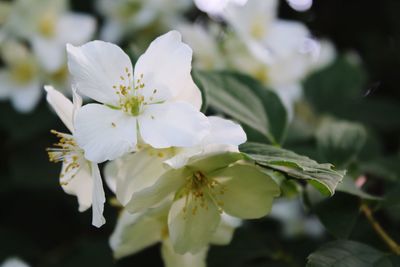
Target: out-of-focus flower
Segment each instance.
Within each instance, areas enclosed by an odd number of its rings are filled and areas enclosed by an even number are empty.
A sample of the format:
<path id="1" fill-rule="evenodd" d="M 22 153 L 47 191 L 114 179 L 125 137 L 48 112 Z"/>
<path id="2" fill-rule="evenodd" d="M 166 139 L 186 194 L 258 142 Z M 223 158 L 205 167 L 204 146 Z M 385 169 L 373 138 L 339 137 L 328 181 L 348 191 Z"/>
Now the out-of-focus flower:
<path id="1" fill-rule="evenodd" d="M 199 145 L 193 147 L 183 148 L 178 148 L 174 147 L 165 149 L 154 149 L 150 147 L 143 148 L 136 153 L 127 155 L 114 161 L 108 163 L 105 172 L 106 179 L 116 193 L 117 198 L 123 206 L 129 205 L 133 195 L 153 185 L 165 172 L 169 170 L 168 166 L 177 169 L 182 168 L 189 160 L 193 160 L 202 156 L 225 152 L 238 152 L 238 146 L 246 141 L 246 135 L 241 126 L 231 121 L 217 117 L 208 117 L 211 126 L 210 132 L 202 141 Z"/>
<path id="2" fill-rule="evenodd" d="M 306 10 L 310 9 L 313 3 L 313 0 L 287 0 L 288 3 L 290 7 L 292 7 L 294 10 L 302 12 L 302 11 L 306 11 Z"/>
<path id="3" fill-rule="evenodd" d="M 332 59 L 334 49 L 330 49 L 325 42 L 320 43 L 319 41 L 312 38 L 306 26 L 298 22 L 278 19 L 276 13 L 278 1 L 274 0 L 265 1 L 261 0 L 252 0 L 242 7 L 235 5 L 230 5 L 224 14 L 224 18 L 232 28 L 243 41 L 254 58 L 255 65 L 254 70 L 249 73 L 255 77 L 261 77 L 265 84 L 274 89 L 279 94 L 289 111 L 289 115 L 292 116 L 293 110 L 293 103 L 300 98 L 302 94 L 301 81 L 311 72 L 327 64 L 328 61 Z M 235 68 L 240 69 L 240 59 L 233 61 L 238 64 Z M 263 74 L 263 68 L 257 67 L 261 63 L 265 65 Z"/>
<path id="4" fill-rule="evenodd" d="M 194 60 L 193 65 L 198 68 L 202 69 L 215 70 L 222 69 L 226 68 L 225 56 L 221 50 L 221 46 L 218 42 L 217 37 L 219 29 L 216 24 L 208 25 L 207 30 L 204 25 L 196 24 L 183 23 L 177 26 L 177 28 L 181 33 L 184 41 L 193 49 L 194 53 Z"/>
<path id="5" fill-rule="evenodd" d="M 55 72 L 60 69 L 66 60 L 65 47 L 66 43 L 70 43 L 78 45 L 88 41 L 92 36 L 95 30 L 96 24 L 94 18 L 88 15 L 70 12 L 68 10 L 67 2 L 64 0 L 17 0 L 12 6 L 10 13 L 7 18 L 5 25 L 1 31 L 7 36 L 13 36 L 19 38 L 25 38 L 32 44 L 33 51 L 41 65 L 47 72 Z"/>
<path id="6" fill-rule="evenodd" d="M 105 196 L 99 169 L 97 164 L 89 161 L 85 158 L 83 149 L 78 146 L 74 134 L 75 134 L 74 119 L 77 111 L 80 109 L 82 102 L 81 98 L 73 90 L 74 101 L 73 103 L 59 92 L 50 86 L 44 86 L 47 93 L 47 101 L 53 108 L 62 121 L 72 134 L 63 133 L 52 131 L 60 140 L 54 147 L 48 149 L 50 161 L 55 162 L 62 162 L 62 167 L 60 175 L 60 184 L 65 192 L 69 194 L 74 195 L 78 198 L 79 207 L 79 211 L 83 212 L 92 206 L 92 224 L 97 227 L 102 226 L 105 222 L 103 215 Z"/>
<path id="7" fill-rule="evenodd" d="M 29 265 L 20 259 L 15 257 L 13 257 L 5 260 L 0 266 L 3 267 L 29 267 Z"/>
<path id="8" fill-rule="evenodd" d="M 41 92 L 41 85 L 39 67 L 35 57 L 30 52 L 27 47 L 17 42 L 9 41 L 1 47 L 2 57 L 6 65 L 4 68 L 0 69 L 0 99 L 10 99 L 13 106 L 18 112 L 31 112 L 40 100 Z"/>
<path id="9" fill-rule="evenodd" d="M 146 52 L 138 60 L 133 74 L 131 60 L 120 48 L 112 44 L 99 41 L 91 42 L 81 47 L 75 47 L 68 45 L 69 68 L 71 72 L 76 86 L 81 93 L 104 104 L 89 104 L 82 107 L 76 116 L 76 136 L 78 143 L 85 151 L 85 156 L 92 161 L 99 162 L 107 160 L 112 160 L 136 149 L 136 145 L 141 140 L 155 148 L 182 147 L 197 145 L 209 131 L 209 123 L 206 117 L 199 111 L 201 104 L 201 93 L 193 81 L 190 73 L 191 67 L 192 50 L 186 44 L 182 43 L 180 34 L 174 30 L 153 41 Z"/>
<path id="10" fill-rule="evenodd" d="M 100 13 L 105 17 L 105 24 L 100 34 L 101 39 L 112 42 L 118 42 L 128 35 L 132 35 L 138 31 L 147 29 L 153 32 L 157 35 L 161 32 L 170 30 L 172 25 L 174 25 L 181 20 L 182 14 L 192 5 L 192 0 L 98 0 Z M 141 34 L 140 39 L 143 38 L 143 34 Z"/>
<path id="11" fill-rule="evenodd" d="M 226 7 L 230 4 L 240 5 L 241 6 L 245 4 L 249 0 L 194 0 L 195 3 L 198 8 L 202 11 L 207 13 L 212 16 L 216 16 L 220 15 L 225 11 Z"/>
<path id="12" fill-rule="evenodd" d="M 189 252 L 194 253 L 200 252 L 210 241 L 221 220 L 221 213 L 224 212 L 230 215 L 244 219 L 257 218 L 264 216 L 269 212 L 273 198 L 279 195 L 279 187 L 270 177 L 262 172 L 255 166 L 242 163 L 243 156 L 239 153 L 225 152 L 190 160 L 183 168 L 171 170 L 162 175 L 153 185 L 134 194 L 126 208 L 131 212 L 139 212 L 156 205 L 172 195 L 173 203 L 168 214 L 168 222 L 169 236 L 175 251 L 181 254 Z"/>
<path id="13" fill-rule="evenodd" d="M 118 220 L 117 225 L 110 239 L 110 245 L 114 253 L 114 257 L 118 259 L 138 252 L 158 242 L 162 242 L 161 253 L 166 267 L 206 267 L 206 257 L 208 249 L 208 243 L 198 252 L 194 254 L 190 253 L 180 254 L 175 251 L 169 237 L 167 218 L 171 203 L 167 202 L 155 208 L 147 210 L 141 213 L 131 214 L 124 210 Z M 233 236 L 234 231 L 236 227 L 240 226 L 241 221 L 238 219 L 225 214 L 222 214 L 220 223 L 210 239 L 210 244 L 223 245 L 229 244 Z"/>

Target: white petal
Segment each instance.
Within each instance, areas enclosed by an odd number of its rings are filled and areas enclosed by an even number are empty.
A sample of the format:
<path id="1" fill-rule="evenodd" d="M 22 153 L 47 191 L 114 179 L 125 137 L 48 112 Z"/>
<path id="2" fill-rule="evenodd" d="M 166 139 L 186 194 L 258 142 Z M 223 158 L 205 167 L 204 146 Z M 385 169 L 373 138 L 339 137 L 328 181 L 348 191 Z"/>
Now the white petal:
<path id="1" fill-rule="evenodd" d="M 122 111 L 113 109 L 103 105 L 97 104 L 88 104 L 84 106 L 77 112 L 75 122 L 75 137 L 79 145 L 85 152 L 85 156 L 88 160 L 99 163 L 108 160 L 112 160 L 134 150 L 137 141 L 136 118 L 126 115 Z"/>
<path id="2" fill-rule="evenodd" d="M 156 217 L 149 216 L 145 213 L 141 213 L 131 214 L 124 210 L 118 219 L 116 227 L 110 238 L 109 242 L 115 258 L 118 259 L 135 253 L 143 249 L 156 243 L 161 240 L 162 227 L 164 227 L 164 223 Z"/>
<path id="3" fill-rule="evenodd" d="M 217 196 L 218 200 L 223 202 L 222 209 L 228 214 L 239 218 L 250 219 L 259 218 L 266 215 L 271 209 L 273 198 L 279 196 L 280 192 L 279 187 L 274 180 L 254 166 L 242 165 L 237 164 L 208 175 L 215 178 L 223 188 L 224 193 Z"/>
<path id="4" fill-rule="evenodd" d="M 282 20 L 276 20 L 271 26 L 268 33 L 268 38 L 264 39 L 264 43 L 268 49 L 269 48 L 274 56 L 278 58 L 284 58 L 289 56 L 295 53 L 299 53 L 304 44 L 307 40 L 310 33 L 304 24 L 298 22 Z"/>
<path id="5" fill-rule="evenodd" d="M 203 248 L 202 250 L 195 254 L 188 253 L 184 254 L 179 254 L 175 252 L 170 240 L 169 239 L 165 239 L 162 244 L 161 252 L 165 267 L 206 267 L 206 258 L 208 250 L 208 246 Z"/>
<path id="6" fill-rule="evenodd" d="M 52 86 L 47 85 L 44 87 L 47 93 L 47 94 L 46 98 L 48 103 L 50 104 L 64 124 L 70 131 L 72 133 L 74 132 L 73 121 L 73 106 L 72 102 L 61 93 L 53 88 Z"/>
<path id="7" fill-rule="evenodd" d="M 204 207 L 200 206 L 200 200 L 195 200 L 193 196 L 188 199 L 185 196 L 173 202 L 168 218 L 168 222 L 170 238 L 176 252 L 182 254 L 189 252 L 194 253 L 200 252 L 204 248 L 207 246 L 220 221 L 220 215 L 216 206 L 208 197 L 204 197 Z"/>
<path id="8" fill-rule="evenodd" d="M 165 148 L 173 146 L 180 147 L 187 147 L 197 145 L 209 132 L 209 123 L 207 117 L 192 106 L 183 102 L 175 102 L 177 103 L 165 104 L 156 104 L 147 106 L 142 114 L 138 117 L 140 133 L 145 142 L 156 148 Z"/>
<path id="9" fill-rule="evenodd" d="M 99 102 L 117 106 L 119 98 L 113 86 L 119 87 L 120 85 L 128 87 L 132 85 L 132 67 L 131 62 L 127 54 L 120 48 L 113 44 L 101 41 L 93 41 L 79 47 L 67 44 L 68 60 L 69 69 L 73 77 L 74 82 L 79 92 Z M 130 75 L 128 78 L 128 72 Z"/>
<path id="10" fill-rule="evenodd" d="M 92 224 L 97 227 L 101 227 L 105 222 L 105 219 L 103 215 L 105 199 L 105 195 L 104 191 L 101 177 L 99 169 L 97 164 L 93 163 L 91 163 L 91 168 L 93 183 L 92 207 Z"/>
<path id="11" fill-rule="evenodd" d="M 187 170 L 183 169 L 178 170 L 171 170 L 166 173 L 157 179 L 157 181 L 151 186 L 143 189 L 133 194 L 129 202 L 126 206 L 126 209 L 132 213 L 142 211 L 148 208 L 152 207 L 166 199 L 170 195 L 176 192 L 186 182 L 185 178 L 189 175 Z"/>
<path id="12" fill-rule="evenodd" d="M 18 258 L 12 257 L 7 259 L 3 262 L 2 262 L 0 266 L 3 267 L 30 267 L 29 265 L 20 259 Z"/>
<path id="13" fill-rule="evenodd" d="M 210 130 L 210 134 L 205 137 L 202 143 L 203 145 L 210 144 L 219 144 L 232 145 L 237 146 L 243 143 L 247 140 L 246 134 L 240 125 L 230 120 L 229 120 L 214 116 L 208 117 L 211 126 Z"/>
<path id="14" fill-rule="evenodd" d="M 233 237 L 233 236 L 235 229 L 241 225 L 242 221 L 239 219 L 223 213 L 221 216 L 221 221 L 216 231 L 213 235 L 211 241 L 212 244 L 219 245 L 226 245 L 230 243 Z"/>
<path id="15" fill-rule="evenodd" d="M 57 40 L 44 38 L 37 36 L 35 36 L 32 41 L 33 49 L 35 55 L 37 59 L 40 63 L 43 68 L 48 72 L 55 72 L 61 68 L 65 64 L 66 60 L 65 44 L 57 42 Z"/>
<path id="16" fill-rule="evenodd" d="M 66 43 L 70 43 L 74 45 L 80 45 L 90 40 L 96 28 L 96 23 L 95 19 L 91 16 L 77 13 L 67 12 L 61 16 L 58 20 L 57 31 L 57 39 L 63 46 L 63 48 Z"/>
<path id="17" fill-rule="evenodd" d="M 100 39 L 106 41 L 115 43 L 119 43 L 122 38 L 124 34 L 124 30 L 123 27 L 119 21 L 111 20 L 113 19 L 109 19 L 104 22 L 104 23 L 100 30 Z"/>
<path id="18" fill-rule="evenodd" d="M 92 203 L 93 189 L 93 181 L 87 161 L 84 166 L 81 167 L 72 179 L 66 185 L 62 185 L 63 190 L 68 194 L 76 196 L 78 200 L 79 206 L 79 211 L 82 212 L 86 210 L 91 207 Z"/>
<path id="19" fill-rule="evenodd" d="M 118 163 L 118 159 L 112 161 L 106 162 L 105 166 L 103 170 L 104 178 L 109 189 L 115 194 L 116 192 L 116 185 L 117 181 L 116 181 L 118 174 L 119 165 Z"/>
<path id="20" fill-rule="evenodd" d="M 116 196 L 122 205 L 127 205 L 133 194 L 140 191 L 145 188 L 152 186 L 161 175 L 166 172 L 166 170 L 163 164 L 164 157 L 158 157 L 157 152 L 153 152 L 153 149 L 144 149 L 144 150 L 131 154 L 125 156 L 117 160 L 118 162 L 118 169 L 116 181 Z"/>
<path id="21" fill-rule="evenodd" d="M 39 80 L 33 80 L 27 84 L 19 85 L 15 84 L 15 86 L 11 92 L 11 101 L 15 109 L 20 112 L 25 113 L 31 112 L 36 106 L 40 100 L 41 94 L 41 88 Z"/>
<path id="22" fill-rule="evenodd" d="M 194 83 L 190 74 L 191 70 L 192 51 L 190 47 L 182 42 L 180 33 L 176 31 L 170 31 L 154 40 L 146 51 L 138 60 L 135 67 L 135 79 L 139 78 L 141 74 L 143 74 L 145 83 L 161 85 L 160 89 L 167 88 L 176 100 L 184 101 L 189 103 L 199 110 L 202 102 L 200 91 Z"/>

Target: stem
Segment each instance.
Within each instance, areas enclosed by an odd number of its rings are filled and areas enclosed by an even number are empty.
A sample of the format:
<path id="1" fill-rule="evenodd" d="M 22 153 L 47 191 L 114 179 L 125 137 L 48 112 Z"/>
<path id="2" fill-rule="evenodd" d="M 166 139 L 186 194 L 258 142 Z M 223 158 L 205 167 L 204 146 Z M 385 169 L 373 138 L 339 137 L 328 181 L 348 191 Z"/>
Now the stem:
<path id="1" fill-rule="evenodd" d="M 361 204 L 361 210 L 364 214 L 376 232 L 386 244 L 394 254 L 400 255 L 400 246 L 391 238 L 374 217 L 370 208 L 365 204 Z"/>

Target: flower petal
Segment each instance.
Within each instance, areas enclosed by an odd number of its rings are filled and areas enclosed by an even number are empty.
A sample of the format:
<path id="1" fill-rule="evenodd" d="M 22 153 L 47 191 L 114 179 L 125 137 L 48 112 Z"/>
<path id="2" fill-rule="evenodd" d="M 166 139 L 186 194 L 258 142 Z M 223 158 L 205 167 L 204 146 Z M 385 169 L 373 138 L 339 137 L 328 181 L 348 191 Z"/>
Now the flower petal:
<path id="1" fill-rule="evenodd" d="M 147 106 L 142 114 L 138 117 L 140 133 L 144 141 L 155 148 L 165 148 L 173 146 L 180 147 L 187 147 L 197 145 L 209 132 L 209 123 L 207 117 L 192 106 L 183 102 L 175 102 L 177 103 L 165 104 L 156 104 Z"/>
<path id="2" fill-rule="evenodd" d="M 72 102 L 61 93 L 59 91 L 55 90 L 52 86 L 47 85 L 43 87 L 47 93 L 47 94 L 46 98 L 48 103 L 50 104 L 64 124 L 70 131 L 72 133 L 74 132 L 73 121 L 73 106 Z"/>
<path id="3" fill-rule="evenodd" d="M 235 229 L 241 225 L 241 220 L 239 219 L 223 213 L 221 216 L 221 222 L 218 227 L 216 231 L 213 235 L 211 241 L 212 244 L 219 245 L 226 245 L 230 243 L 233 237 L 233 236 Z"/>
<path id="4" fill-rule="evenodd" d="M 63 46 L 68 42 L 74 45 L 80 45 L 90 40 L 95 31 L 96 27 L 96 22 L 94 17 L 85 14 L 66 12 L 58 19 L 57 29 L 56 34 L 57 34 L 56 38 L 59 43 Z"/>
<path id="5" fill-rule="evenodd" d="M 272 205 L 273 198 L 279 196 L 280 192 L 279 187 L 273 179 L 254 166 L 236 164 L 227 168 L 222 169 L 209 175 L 218 181 L 223 188 L 225 193 L 218 195 L 218 200 L 223 202 L 222 208 L 227 214 L 244 219 L 252 219 L 262 217 L 269 213 Z"/>
<path id="6" fill-rule="evenodd" d="M 170 170 L 160 177 L 157 180 L 152 186 L 143 189 L 133 194 L 129 202 L 126 206 L 127 210 L 132 213 L 141 211 L 151 207 L 161 202 L 169 195 L 176 192 L 186 182 L 185 178 L 189 175 L 189 171 L 185 169 L 180 169 L 178 170 Z"/>
<path id="7" fill-rule="evenodd" d="M 103 215 L 105 199 L 105 195 L 104 191 L 101 177 L 99 169 L 97 164 L 93 163 L 91 163 L 91 170 L 93 182 L 92 208 L 92 224 L 97 227 L 101 227 L 105 222 L 105 219 Z"/>
<path id="8" fill-rule="evenodd" d="M 127 205 L 133 194 L 153 185 L 161 175 L 167 171 L 163 164 L 163 157 L 158 156 L 157 153 L 152 151 L 154 149 L 144 149 L 144 150 L 131 154 L 125 156 L 116 160 L 118 163 L 118 169 L 116 181 L 116 194 L 117 198 L 123 206 Z"/>
<path id="9" fill-rule="evenodd" d="M 38 36 L 34 36 L 32 39 L 32 45 L 34 53 L 41 66 L 48 72 L 55 72 L 61 68 L 65 63 L 66 59 L 65 44 L 61 44 L 57 42 L 57 40 L 45 38 Z"/>
<path id="10" fill-rule="evenodd" d="M 192 49 L 187 45 L 182 42 L 181 34 L 176 31 L 170 31 L 154 40 L 146 51 L 138 60 L 135 67 L 135 80 L 139 78 L 143 73 L 145 84 L 156 84 L 161 86 L 160 90 L 167 88 L 176 100 L 187 102 L 194 106 L 199 111 L 202 103 L 201 93 L 193 81 L 190 73 L 191 71 Z"/>
<path id="11" fill-rule="evenodd" d="M 220 215 L 217 207 L 208 197 L 204 197 L 204 207 L 201 207 L 199 201 L 192 197 L 187 198 L 184 196 L 177 200 L 175 200 L 171 207 L 168 218 L 168 222 L 170 238 L 176 252 L 182 254 L 189 252 L 194 253 L 200 252 L 203 248 L 207 246 L 220 221 Z"/>
<path id="12" fill-rule="evenodd" d="M 68 66 L 73 78 L 75 84 L 79 92 L 99 102 L 117 106 L 119 102 L 119 98 L 114 87 L 125 86 L 132 86 L 132 67 L 131 62 L 127 54 L 120 48 L 113 44 L 101 41 L 92 41 L 82 46 L 76 47 L 67 43 L 68 61 Z"/>
<path id="13" fill-rule="evenodd" d="M 15 84 L 11 92 L 11 102 L 16 110 L 22 113 L 27 113 L 32 111 L 36 106 L 40 100 L 41 94 L 41 88 L 39 80 L 35 80 L 23 85 L 19 85 Z"/>
<path id="14" fill-rule="evenodd" d="M 235 152 L 222 152 L 224 153 L 219 153 L 212 155 L 205 156 L 197 159 L 194 159 L 187 164 L 187 166 L 193 170 L 198 170 L 204 173 L 205 174 L 209 174 L 221 169 L 228 167 L 231 164 L 238 161 L 239 160 L 243 159 L 243 155 L 241 153 Z"/>
<path id="15" fill-rule="evenodd" d="M 85 156 L 88 160 L 99 163 L 108 160 L 112 160 L 134 150 L 137 140 L 136 119 L 123 113 L 119 110 L 115 110 L 103 105 L 97 104 L 88 104 L 84 106 L 77 112 L 75 122 L 75 137 L 79 145 L 85 152 Z"/>
<path id="16" fill-rule="evenodd" d="M 156 243 L 161 240 L 161 235 L 164 224 L 156 217 L 149 216 L 145 213 L 141 213 L 131 214 L 124 210 L 118 219 L 116 227 L 110 238 L 109 242 L 115 258 L 118 259 L 137 252 Z"/>
<path id="17" fill-rule="evenodd" d="M 211 127 L 210 134 L 205 137 L 202 144 L 219 144 L 232 145 L 237 146 L 243 143 L 247 140 L 246 134 L 240 125 L 230 120 L 225 119 L 215 116 L 210 116 L 208 117 Z"/>
<path id="18" fill-rule="evenodd" d="M 182 255 L 175 252 L 170 240 L 169 239 L 165 239 L 162 244 L 161 251 L 163 260 L 166 267 L 188 267 L 186 266 L 195 267 L 206 267 L 206 259 L 208 250 L 208 246 L 203 248 L 197 254 L 187 253 Z"/>
<path id="19" fill-rule="evenodd" d="M 93 180 L 91 176 L 89 166 L 86 162 L 75 174 L 75 176 L 71 179 L 70 179 L 68 183 L 62 185 L 63 190 L 68 194 L 76 196 L 78 200 L 79 206 L 79 211 L 82 212 L 86 210 L 91 207 L 92 203 L 93 189 Z"/>

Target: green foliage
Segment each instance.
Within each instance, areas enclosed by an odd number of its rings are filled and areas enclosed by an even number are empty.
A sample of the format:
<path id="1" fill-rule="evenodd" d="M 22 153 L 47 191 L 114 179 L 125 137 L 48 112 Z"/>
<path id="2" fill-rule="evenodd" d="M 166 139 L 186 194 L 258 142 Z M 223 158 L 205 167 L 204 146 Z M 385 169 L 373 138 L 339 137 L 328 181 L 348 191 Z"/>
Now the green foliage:
<path id="1" fill-rule="evenodd" d="M 208 104 L 214 109 L 225 114 L 257 131 L 274 144 L 282 142 L 285 134 L 287 123 L 287 113 L 279 97 L 271 90 L 266 88 L 257 81 L 247 76 L 241 74 L 225 72 L 202 72 L 198 71 L 193 73 L 195 81 L 208 100 Z"/>
<path id="2" fill-rule="evenodd" d="M 331 242 L 324 245 L 319 249 L 308 257 L 307 267 L 379 267 L 393 267 L 398 266 L 400 257 L 390 256 L 367 245 L 358 242 L 345 240 Z"/>
<path id="3" fill-rule="evenodd" d="M 299 155 L 291 151 L 270 145 L 255 143 L 247 143 L 241 146 L 241 151 L 245 153 L 258 164 L 264 167 L 276 170 L 298 179 L 305 179 L 318 189 L 322 193 L 328 195 L 333 195 L 336 187 L 342 179 L 344 175 L 344 171 L 338 171 L 334 169 L 333 165 L 329 164 L 320 164 L 313 160 L 307 157 Z"/>
<path id="4" fill-rule="evenodd" d="M 356 158 L 366 140 L 366 131 L 361 124 L 342 121 L 335 121 L 331 119 L 325 119 L 320 125 L 316 132 L 317 146 L 321 154 L 325 160 L 332 163 L 337 166 L 347 166 L 350 162 Z"/>
<path id="5" fill-rule="evenodd" d="M 335 197 L 326 199 L 316 205 L 314 209 L 316 214 L 329 233 L 330 233 L 335 237 L 341 239 L 347 239 L 350 235 L 356 223 L 357 219 L 359 215 L 359 208 L 360 202 L 358 198 L 347 194 L 336 192 Z"/>

